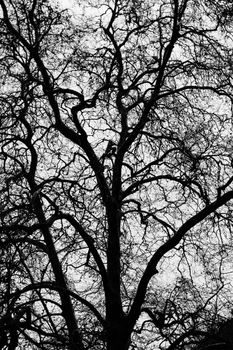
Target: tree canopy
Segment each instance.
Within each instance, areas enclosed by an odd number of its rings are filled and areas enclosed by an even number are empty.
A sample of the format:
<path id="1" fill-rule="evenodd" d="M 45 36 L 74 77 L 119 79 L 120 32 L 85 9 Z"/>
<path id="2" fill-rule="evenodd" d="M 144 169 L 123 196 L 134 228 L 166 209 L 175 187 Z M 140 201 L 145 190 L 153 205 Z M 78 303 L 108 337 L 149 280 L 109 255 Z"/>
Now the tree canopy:
<path id="1" fill-rule="evenodd" d="M 200 338 L 221 319 L 228 317 L 232 304 L 232 250 L 233 146 L 232 140 L 233 2 L 228 0 L 98 0 L 76 1 L 74 8 L 63 10 L 56 1 L 36 0 L 0 0 L 0 206 L 0 349 L 45 349 L 93 350 L 162 349 L 175 350 L 195 347 Z"/>

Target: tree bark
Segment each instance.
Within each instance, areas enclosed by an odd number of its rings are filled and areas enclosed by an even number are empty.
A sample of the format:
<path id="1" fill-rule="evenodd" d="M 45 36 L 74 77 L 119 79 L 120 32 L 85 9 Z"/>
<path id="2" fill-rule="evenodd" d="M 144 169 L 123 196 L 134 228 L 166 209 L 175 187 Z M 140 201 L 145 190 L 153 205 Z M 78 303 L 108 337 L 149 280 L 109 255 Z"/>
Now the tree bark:
<path id="1" fill-rule="evenodd" d="M 129 349 L 130 341 L 130 333 L 127 328 L 127 326 L 125 323 L 124 319 L 121 320 L 123 321 L 117 324 L 113 322 L 107 331 L 107 350 L 127 350 Z"/>

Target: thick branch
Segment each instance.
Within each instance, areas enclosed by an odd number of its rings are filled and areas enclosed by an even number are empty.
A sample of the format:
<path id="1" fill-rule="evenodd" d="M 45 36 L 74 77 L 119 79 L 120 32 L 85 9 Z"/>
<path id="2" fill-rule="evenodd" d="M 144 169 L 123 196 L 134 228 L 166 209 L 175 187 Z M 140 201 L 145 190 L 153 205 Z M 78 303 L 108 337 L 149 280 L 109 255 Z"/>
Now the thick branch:
<path id="1" fill-rule="evenodd" d="M 43 289 L 47 289 L 54 290 L 60 292 L 64 292 L 72 297 L 76 300 L 78 301 L 89 308 L 89 310 L 93 312 L 93 313 L 96 317 L 101 323 L 103 326 L 105 323 L 104 319 L 95 307 L 88 301 L 80 296 L 76 293 L 72 291 L 67 288 L 63 288 L 57 285 L 56 283 L 48 281 L 44 281 L 44 282 L 35 283 L 28 285 L 22 289 L 17 291 L 14 296 L 13 300 L 15 301 L 17 299 L 23 294 L 29 291 L 34 290 Z"/>
<path id="2" fill-rule="evenodd" d="M 233 198 L 233 191 L 229 191 L 214 202 L 210 204 L 203 209 L 198 213 L 189 219 L 178 229 L 176 233 L 161 246 L 158 249 L 151 258 L 139 283 L 135 298 L 128 316 L 129 322 L 132 328 L 140 314 L 141 307 L 144 301 L 145 296 L 148 284 L 151 278 L 154 274 L 158 273 L 157 266 L 162 257 L 168 252 L 178 245 L 188 231 L 193 228 L 202 221 L 208 216 Z"/>

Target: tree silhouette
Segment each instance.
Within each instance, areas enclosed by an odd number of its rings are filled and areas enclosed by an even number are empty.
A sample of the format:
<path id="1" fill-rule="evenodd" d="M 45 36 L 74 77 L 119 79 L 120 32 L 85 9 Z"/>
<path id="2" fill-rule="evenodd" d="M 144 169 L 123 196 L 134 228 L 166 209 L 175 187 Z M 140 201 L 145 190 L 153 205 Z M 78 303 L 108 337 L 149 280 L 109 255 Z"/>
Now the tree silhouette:
<path id="1" fill-rule="evenodd" d="M 77 2 L 75 10 L 62 10 L 54 1 L 32 0 L 0 0 L 1 15 L 0 56 L 1 115 L 0 128 L 1 197 L 0 230 L 0 279 L 0 348 L 63 349 L 101 349 L 116 350 L 161 348 L 170 350 L 195 347 L 199 340 L 232 306 L 230 277 L 232 256 L 232 132 L 232 5 L 230 1 L 200 0 L 125 0 Z"/>
<path id="2" fill-rule="evenodd" d="M 197 349 L 203 350 L 205 349 L 214 350 L 231 350 L 233 347 L 233 339 L 232 335 L 233 323 L 232 318 L 228 319 L 221 320 L 220 324 L 215 324 L 215 328 L 209 330 L 209 331 L 205 337 L 200 342 L 197 347 Z"/>

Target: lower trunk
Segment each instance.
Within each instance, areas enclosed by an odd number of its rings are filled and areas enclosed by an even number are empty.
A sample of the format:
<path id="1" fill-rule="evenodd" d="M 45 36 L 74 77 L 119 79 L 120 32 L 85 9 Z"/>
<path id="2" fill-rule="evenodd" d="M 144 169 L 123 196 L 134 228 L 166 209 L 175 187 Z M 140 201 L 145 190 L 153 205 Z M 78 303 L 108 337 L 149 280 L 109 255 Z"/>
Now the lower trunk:
<path id="1" fill-rule="evenodd" d="M 127 350 L 129 349 L 130 341 L 130 336 L 129 332 L 126 332 L 126 330 L 123 324 L 119 325 L 121 326 L 117 326 L 108 331 L 107 338 L 107 350 Z"/>

